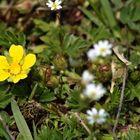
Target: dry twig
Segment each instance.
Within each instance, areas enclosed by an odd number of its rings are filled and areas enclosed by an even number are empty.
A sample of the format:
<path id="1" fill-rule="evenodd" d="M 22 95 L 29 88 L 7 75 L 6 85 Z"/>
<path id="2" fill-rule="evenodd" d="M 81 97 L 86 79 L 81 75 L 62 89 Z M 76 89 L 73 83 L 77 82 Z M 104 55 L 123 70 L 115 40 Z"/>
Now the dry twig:
<path id="1" fill-rule="evenodd" d="M 81 118 L 78 113 L 74 113 L 75 117 L 77 118 L 80 123 L 85 129 L 90 135 L 91 133 L 91 131 L 90 130 Z"/>
<path id="2" fill-rule="evenodd" d="M 113 135 L 115 140 L 117 140 L 116 131 L 116 130 L 118 123 L 120 115 L 121 110 L 122 108 L 124 96 L 125 86 L 126 85 L 127 73 L 128 69 L 127 64 L 124 69 L 124 72 L 123 81 L 121 93 L 120 102 L 117 114 L 116 119 L 113 130 Z"/>

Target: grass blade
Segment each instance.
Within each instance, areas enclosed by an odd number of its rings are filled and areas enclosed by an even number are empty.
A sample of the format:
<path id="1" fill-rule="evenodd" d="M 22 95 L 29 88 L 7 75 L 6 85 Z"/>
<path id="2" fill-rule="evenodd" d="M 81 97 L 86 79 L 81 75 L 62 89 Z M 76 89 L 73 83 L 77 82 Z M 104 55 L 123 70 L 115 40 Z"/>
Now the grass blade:
<path id="1" fill-rule="evenodd" d="M 11 102 L 11 106 L 13 114 L 14 117 L 18 128 L 21 134 L 24 138 L 24 140 L 33 140 L 31 133 L 23 116 L 21 113 L 19 108 L 15 100 L 12 100 Z"/>

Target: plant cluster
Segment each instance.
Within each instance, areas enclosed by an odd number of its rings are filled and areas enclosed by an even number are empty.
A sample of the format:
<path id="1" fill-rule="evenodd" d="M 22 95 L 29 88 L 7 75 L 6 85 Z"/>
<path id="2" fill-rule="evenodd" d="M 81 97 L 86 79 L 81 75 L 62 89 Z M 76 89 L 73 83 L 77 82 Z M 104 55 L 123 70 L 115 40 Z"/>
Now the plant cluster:
<path id="1" fill-rule="evenodd" d="M 70 0 L 12 0 L 0 0 L 0 79 L 0 139 L 3 140 L 139 140 L 140 134 L 140 111 L 139 107 L 140 99 L 140 20 L 140 1 L 136 0 Z"/>

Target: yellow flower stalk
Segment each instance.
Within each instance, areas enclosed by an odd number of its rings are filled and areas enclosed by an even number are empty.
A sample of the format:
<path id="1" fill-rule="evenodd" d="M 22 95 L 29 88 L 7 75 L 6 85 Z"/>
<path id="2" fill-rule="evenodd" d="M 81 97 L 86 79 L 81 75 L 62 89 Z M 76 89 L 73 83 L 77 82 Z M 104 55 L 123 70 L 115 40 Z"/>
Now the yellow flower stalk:
<path id="1" fill-rule="evenodd" d="M 0 55 L 0 81 L 9 80 L 7 81 L 15 83 L 19 82 L 19 80 L 27 78 L 27 76 L 29 72 L 31 67 L 35 64 L 36 60 L 36 56 L 35 55 L 30 53 L 26 55 L 25 55 L 24 51 L 23 46 L 19 45 L 11 45 L 9 51 L 9 56 L 4 56 Z"/>

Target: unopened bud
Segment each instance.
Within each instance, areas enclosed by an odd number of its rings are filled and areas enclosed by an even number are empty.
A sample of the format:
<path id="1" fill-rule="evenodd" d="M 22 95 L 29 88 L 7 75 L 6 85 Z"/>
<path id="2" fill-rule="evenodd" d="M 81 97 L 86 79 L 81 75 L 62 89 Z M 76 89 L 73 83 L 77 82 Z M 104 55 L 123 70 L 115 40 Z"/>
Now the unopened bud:
<path id="1" fill-rule="evenodd" d="M 48 80 L 47 85 L 50 87 L 54 87 L 58 86 L 59 82 L 59 80 L 57 76 L 51 76 L 49 82 Z"/>
<path id="2" fill-rule="evenodd" d="M 53 61 L 56 68 L 60 70 L 63 70 L 67 68 L 67 63 L 65 57 L 62 55 L 57 55 L 54 59 L 54 61 Z"/>

